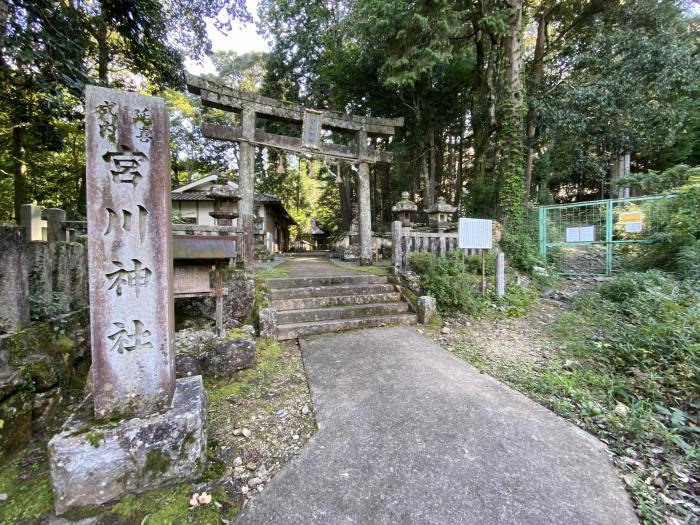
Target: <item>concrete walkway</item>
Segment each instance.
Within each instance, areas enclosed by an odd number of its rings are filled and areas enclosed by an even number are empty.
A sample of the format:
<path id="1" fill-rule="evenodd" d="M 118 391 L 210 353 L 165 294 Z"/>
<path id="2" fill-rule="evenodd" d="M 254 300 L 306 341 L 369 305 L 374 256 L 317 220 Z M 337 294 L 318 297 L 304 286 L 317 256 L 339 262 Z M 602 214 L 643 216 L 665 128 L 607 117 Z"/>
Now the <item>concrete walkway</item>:
<path id="1" fill-rule="evenodd" d="M 601 442 L 532 401 L 478 371 L 410 328 L 384 328 L 323 336 L 300 342 L 320 429 L 297 458 L 284 467 L 262 494 L 255 498 L 240 515 L 237 524 L 462 524 L 603 524 L 618 525 L 638 523 L 629 500 Z"/>

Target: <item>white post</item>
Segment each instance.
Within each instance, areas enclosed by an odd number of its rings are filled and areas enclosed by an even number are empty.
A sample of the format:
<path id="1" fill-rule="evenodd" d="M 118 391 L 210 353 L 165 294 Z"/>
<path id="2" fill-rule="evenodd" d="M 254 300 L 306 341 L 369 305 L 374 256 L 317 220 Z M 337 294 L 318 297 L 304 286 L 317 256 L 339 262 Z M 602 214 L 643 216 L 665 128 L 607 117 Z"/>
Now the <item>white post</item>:
<path id="1" fill-rule="evenodd" d="M 499 248 L 497 249 L 496 270 L 496 291 L 498 297 L 502 297 L 505 293 L 505 259 L 504 252 Z"/>

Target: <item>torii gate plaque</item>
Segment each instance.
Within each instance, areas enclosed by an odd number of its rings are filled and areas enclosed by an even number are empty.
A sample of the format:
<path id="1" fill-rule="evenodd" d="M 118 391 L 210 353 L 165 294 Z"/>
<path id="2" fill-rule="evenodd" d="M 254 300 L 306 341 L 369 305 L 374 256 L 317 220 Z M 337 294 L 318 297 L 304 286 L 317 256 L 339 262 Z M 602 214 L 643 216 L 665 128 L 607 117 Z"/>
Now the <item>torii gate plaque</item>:
<path id="1" fill-rule="evenodd" d="M 370 263 L 372 254 L 369 173 L 369 163 L 393 161 L 391 153 L 368 147 L 368 136 L 385 137 L 394 135 L 396 127 L 403 126 L 403 118 L 380 118 L 359 116 L 306 108 L 299 104 L 287 103 L 271 98 L 231 88 L 223 84 L 187 74 L 187 85 L 190 92 L 201 97 L 203 106 L 240 113 L 240 126 L 228 126 L 205 122 L 202 126 L 203 137 L 240 143 L 239 174 L 239 186 L 241 197 L 239 204 L 239 223 L 243 238 L 243 259 L 245 267 L 252 268 L 253 260 L 253 205 L 254 183 L 254 149 L 256 145 L 276 148 L 298 154 L 310 154 L 358 164 L 357 188 L 359 215 L 360 258 L 363 263 Z M 256 116 L 301 125 L 301 138 L 270 133 L 256 127 Z M 355 134 L 355 143 L 350 145 L 326 143 L 322 141 L 322 129 L 335 130 Z"/>

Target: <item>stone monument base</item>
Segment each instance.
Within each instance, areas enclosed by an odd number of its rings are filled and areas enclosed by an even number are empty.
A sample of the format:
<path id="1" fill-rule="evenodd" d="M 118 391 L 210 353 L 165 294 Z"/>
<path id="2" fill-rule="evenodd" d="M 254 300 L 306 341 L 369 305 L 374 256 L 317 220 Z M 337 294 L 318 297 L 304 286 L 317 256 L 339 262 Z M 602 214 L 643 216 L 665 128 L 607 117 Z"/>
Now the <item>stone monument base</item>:
<path id="1" fill-rule="evenodd" d="M 88 409 L 72 415 L 48 444 L 50 466 L 56 514 L 61 514 L 72 508 L 100 504 L 116 499 L 128 493 L 138 493 L 198 478 L 205 467 L 207 442 L 207 395 L 200 375 L 177 380 L 171 409 L 146 417 L 121 420 L 117 423 L 103 422 L 96 423 L 92 419 L 91 399 Z"/>

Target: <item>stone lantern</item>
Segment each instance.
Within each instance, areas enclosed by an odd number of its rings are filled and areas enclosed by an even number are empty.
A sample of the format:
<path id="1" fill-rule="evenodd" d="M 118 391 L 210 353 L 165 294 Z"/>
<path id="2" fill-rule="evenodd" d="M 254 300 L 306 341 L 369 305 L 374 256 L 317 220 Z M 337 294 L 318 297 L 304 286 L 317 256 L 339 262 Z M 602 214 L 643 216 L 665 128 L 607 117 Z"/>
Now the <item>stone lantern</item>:
<path id="1" fill-rule="evenodd" d="M 438 197 L 437 202 L 425 209 L 425 211 L 428 216 L 430 226 L 440 232 L 442 232 L 446 230 L 449 224 L 450 215 L 456 212 L 457 208 L 449 204 L 447 204 L 444 197 Z"/>
<path id="2" fill-rule="evenodd" d="M 234 219 L 238 217 L 238 202 L 241 198 L 237 186 L 225 183 L 213 185 L 210 189 L 207 195 L 214 200 L 214 210 L 208 214 L 216 219 L 217 225 L 226 226 L 231 226 Z"/>
<path id="3" fill-rule="evenodd" d="M 414 202 L 410 200 L 409 192 L 405 191 L 401 195 L 401 200 L 392 207 L 392 212 L 396 213 L 397 219 L 401 221 L 403 227 L 412 227 L 411 214 L 417 211 L 417 206 Z"/>

